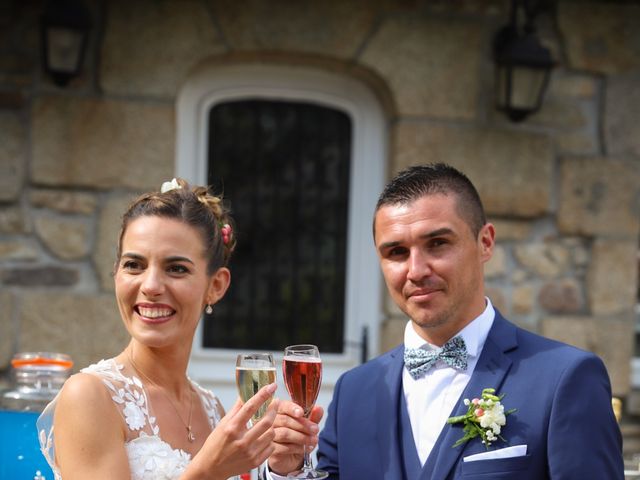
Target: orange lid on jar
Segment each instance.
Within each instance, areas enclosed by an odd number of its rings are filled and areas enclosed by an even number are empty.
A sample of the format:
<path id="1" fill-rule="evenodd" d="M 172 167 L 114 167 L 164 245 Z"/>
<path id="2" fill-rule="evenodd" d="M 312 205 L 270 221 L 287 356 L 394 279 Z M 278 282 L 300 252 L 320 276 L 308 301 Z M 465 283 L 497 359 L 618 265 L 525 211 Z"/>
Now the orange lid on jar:
<path id="1" fill-rule="evenodd" d="M 23 352 L 15 355 L 11 361 L 12 368 L 36 367 L 34 368 L 51 367 L 63 370 L 73 368 L 73 362 L 70 356 L 62 353 L 44 352 Z"/>

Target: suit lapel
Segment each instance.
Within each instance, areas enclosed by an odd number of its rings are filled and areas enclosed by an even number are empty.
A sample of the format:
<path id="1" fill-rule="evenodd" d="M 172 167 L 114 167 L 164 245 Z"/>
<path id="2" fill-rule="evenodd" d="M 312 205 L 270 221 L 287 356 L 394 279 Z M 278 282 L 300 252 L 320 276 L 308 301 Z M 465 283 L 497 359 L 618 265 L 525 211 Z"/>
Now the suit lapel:
<path id="1" fill-rule="evenodd" d="M 386 468 L 383 474 L 383 478 L 389 480 L 396 480 L 402 478 L 402 459 L 400 449 L 401 442 L 398 434 L 399 430 L 399 401 L 401 397 L 403 358 L 404 346 L 399 346 L 390 353 L 390 361 L 381 380 L 384 384 L 377 389 L 376 414 L 379 452 L 384 458 L 387 454 L 389 458 L 382 462 Z"/>
<path id="2" fill-rule="evenodd" d="M 495 388 L 498 392 L 511 366 L 512 362 L 505 352 L 517 347 L 516 333 L 515 327 L 509 323 L 496 310 L 496 316 L 492 327 L 486 340 L 480 357 L 469 382 L 451 413 L 450 416 L 466 414 L 467 407 L 463 403 L 464 399 L 478 397 L 484 388 Z M 420 476 L 420 480 L 435 479 L 443 479 L 447 477 L 458 461 L 467 444 L 455 448 L 451 447 L 463 434 L 462 428 L 458 425 L 454 426 L 446 424 L 441 432 Z M 476 439 L 472 441 L 480 441 Z"/>

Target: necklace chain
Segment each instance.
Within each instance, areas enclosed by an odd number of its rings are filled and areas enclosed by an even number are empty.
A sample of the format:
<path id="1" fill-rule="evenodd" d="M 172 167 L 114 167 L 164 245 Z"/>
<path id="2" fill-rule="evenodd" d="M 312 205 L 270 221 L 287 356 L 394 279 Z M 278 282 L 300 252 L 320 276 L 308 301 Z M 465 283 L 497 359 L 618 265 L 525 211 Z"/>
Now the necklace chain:
<path id="1" fill-rule="evenodd" d="M 144 373 L 133 360 L 131 351 L 129 349 L 128 354 L 129 360 L 134 370 L 140 375 L 153 385 L 156 386 L 169 402 L 175 411 L 178 417 L 187 430 L 187 440 L 192 443 L 196 440 L 192 430 L 193 397 L 193 391 L 190 387 L 190 401 L 188 422 L 185 422 L 180 414 L 179 410 L 169 396 L 169 395 L 164 392 L 161 387 Z"/>

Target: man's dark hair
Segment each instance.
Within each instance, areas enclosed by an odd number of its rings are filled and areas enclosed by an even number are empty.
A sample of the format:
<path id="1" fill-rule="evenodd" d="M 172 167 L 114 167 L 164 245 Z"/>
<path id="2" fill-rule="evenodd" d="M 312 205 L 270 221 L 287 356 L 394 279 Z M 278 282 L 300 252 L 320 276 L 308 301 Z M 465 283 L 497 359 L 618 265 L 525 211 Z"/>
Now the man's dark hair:
<path id="1" fill-rule="evenodd" d="M 386 185 L 377 202 L 375 212 L 387 205 L 401 205 L 410 203 L 424 196 L 436 194 L 448 195 L 453 194 L 456 198 L 456 207 L 459 215 L 469 226 L 475 237 L 477 237 L 481 229 L 486 223 L 486 218 L 481 200 L 476 189 L 468 177 L 454 167 L 441 163 L 412 166 L 400 172 Z M 375 213 L 374 215 L 374 236 L 375 234 Z"/>

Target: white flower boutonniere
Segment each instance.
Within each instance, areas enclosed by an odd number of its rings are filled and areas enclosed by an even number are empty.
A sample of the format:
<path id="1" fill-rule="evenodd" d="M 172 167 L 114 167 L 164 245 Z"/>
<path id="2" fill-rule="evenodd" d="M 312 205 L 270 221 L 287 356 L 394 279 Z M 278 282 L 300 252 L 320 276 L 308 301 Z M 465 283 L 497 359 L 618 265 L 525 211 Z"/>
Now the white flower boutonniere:
<path id="1" fill-rule="evenodd" d="M 464 404 L 468 406 L 468 410 L 466 414 L 449 418 L 446 423 L 453 424 L 462 423 L 464 434 L 453 446 L 454 448 L 478 436 L 480 436 L 487 450 L 496 439 L 506 440 L 501 435 L 501 430 L 506 424 L 506 416 L 516 411 L 516 409 L 512 409 L 505 411 L 501 401 L 505 394 L 496 397 L 494 388 L 487 388 L 482 391 L 481 398 L 468 399 L 464 399 Z"/>

